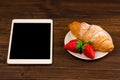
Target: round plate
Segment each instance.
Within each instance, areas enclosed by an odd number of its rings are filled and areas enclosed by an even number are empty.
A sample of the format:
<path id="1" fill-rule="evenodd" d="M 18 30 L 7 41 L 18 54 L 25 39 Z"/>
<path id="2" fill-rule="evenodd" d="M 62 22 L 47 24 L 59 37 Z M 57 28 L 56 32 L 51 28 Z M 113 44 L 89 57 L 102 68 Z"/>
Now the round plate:
<path id="1" fill-rule="evenodd" d="M 87 57 L 82 53 L 83 54 L 77 53 L 72 52 L 68 50 L 67 50 L 70 54 L 78 58 L 85 60 L 95 60 L 103 57 L 107 55 L 109 53 L 107 52 L 95 51 L 95 58 L 93 59 Z M 70 30 L 66 35 L 64 40 L 64 44 L 66 44 L 71 40 L 76 39 L 76 38 L 71 32 Z M 110 38 L 112 41 L 112 39 L 108 33 L 106 32 Z"/>

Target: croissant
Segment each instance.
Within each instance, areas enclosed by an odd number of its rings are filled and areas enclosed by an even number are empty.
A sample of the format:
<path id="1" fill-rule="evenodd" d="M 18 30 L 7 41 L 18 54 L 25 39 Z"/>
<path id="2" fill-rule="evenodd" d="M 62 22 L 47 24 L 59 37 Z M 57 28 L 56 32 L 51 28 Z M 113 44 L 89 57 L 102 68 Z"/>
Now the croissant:
<path id="1" fill-rule="evenodd" d="M 114 49 L 114 45 L 111 39 L 111 38 L 106 31 L 99 26 L 97 25 L 91 25 L 85 22 L 82 22 L 80 23 L 76 21 L 75 21 L 70 24 L 69 25 L 71 33 L 76 37 L 81 39 L 81 41 L 82 39 L 84 43 L 85 42 L 90 41 L 92 46 L 93 46 L 95 50 L 97 50 L 105 52 L 109 52 L 113 50 Z"/>

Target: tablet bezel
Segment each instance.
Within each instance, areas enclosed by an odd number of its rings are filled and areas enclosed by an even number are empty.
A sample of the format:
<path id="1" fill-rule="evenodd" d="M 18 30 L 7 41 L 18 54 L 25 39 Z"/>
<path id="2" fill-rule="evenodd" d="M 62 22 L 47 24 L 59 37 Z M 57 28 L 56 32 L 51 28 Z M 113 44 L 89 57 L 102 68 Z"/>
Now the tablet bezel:
<path id="1" fill-rule="evenodd" d="M 52 57 L 53 49 L 52 51 L 53 45 L 53 20 L 51 19 L 13 19 L 12 22 L 10 36 L 9 42 L 8 51 L 7 63 L 10 64 L 52 64 Z M 50 40 L 50 59 L 10 59 L 10 54 L 11 46 L 13 31 L 14 23 L 50 23 L 51 24 L 50 28 L 51 26 L 51 30 L 50 33 L 51 31 Z"/>

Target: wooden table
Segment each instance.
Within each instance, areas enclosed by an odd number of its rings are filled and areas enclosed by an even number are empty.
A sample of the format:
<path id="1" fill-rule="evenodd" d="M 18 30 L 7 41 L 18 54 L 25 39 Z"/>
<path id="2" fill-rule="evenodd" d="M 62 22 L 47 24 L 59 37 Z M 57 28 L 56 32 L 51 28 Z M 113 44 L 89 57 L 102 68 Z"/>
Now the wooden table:
<path id="1" fill-rule="evenodd" d="M 31 80 L 83 80 L 119 80 L 120 78 L 120 1 L 118 0 L 103 0 L 105 1 L 97 0 L 54 0 L 56 1 L 50 0 L 19 0 L 0 0 L 0 80 L 6 79 L 10 80 L 14 79 L 15 80 L 19 79 L 26 80 L 26 79 Z M 53 64 L 51 65 L 9 65 L 6 63 L 9 40 L 10 31 L 11 27 L 11 20 L 16 18 L 17 19 L 23 18 L 28 19 L 39 19 L 50 18 L 54 20 L 54 44 L 53 53 L 54 51 L 53 58 Z M 63 48 L 64 44 L 64 38 L 67 32 L 69 31 L 68 24 L 72 22 L 73 21 L 83 21 L 87 22 L 91 24 L 96 24 L 101 26 L 106 30 L 109 32 L 113 39 L 115 46 L 115 50 L 103 58 L 95 61 L 86 61 L 79 59 L 76 58 L 71 55 Z"/>

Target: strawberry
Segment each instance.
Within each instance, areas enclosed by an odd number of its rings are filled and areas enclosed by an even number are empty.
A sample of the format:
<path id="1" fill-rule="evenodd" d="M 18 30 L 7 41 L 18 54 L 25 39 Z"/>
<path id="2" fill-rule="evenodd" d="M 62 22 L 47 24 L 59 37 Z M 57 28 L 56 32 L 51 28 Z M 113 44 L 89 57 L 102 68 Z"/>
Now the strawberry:
<path id="1" fill-rule="evenodd" d="M 74 39 L 72 40 L 65 45 L 64 48 L 71 51 L 75 53 L 80 52 L 78 53 L 82 53 L 82 49 L 84 48 L 82 40 L 78 39 Z"/>
<path id="2" fill-rule="evenodd" d="M 92 59 L 94 59 L 95 56 L 94 49 L 90 44 L 85 44 L 83 52 L 84 55 Z"/>
<path id="3" fill-rule="evenodd" d="M 75 40 L 72 40 L 65 45 L 64 48 L 71 51 L 77 53 L 75 52 L 79 52 L 78 51 L 76 48 L 78 40 L 77 39 L 73 39 Z"/>

